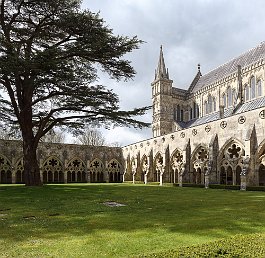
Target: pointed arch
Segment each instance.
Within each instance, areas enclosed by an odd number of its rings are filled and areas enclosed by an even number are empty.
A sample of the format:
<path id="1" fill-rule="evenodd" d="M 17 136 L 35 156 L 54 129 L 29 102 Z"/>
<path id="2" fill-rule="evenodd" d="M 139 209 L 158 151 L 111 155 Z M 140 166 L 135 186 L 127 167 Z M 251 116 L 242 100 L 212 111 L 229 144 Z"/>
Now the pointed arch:
<path id="1" fill-rule="evenodd" d="M 251 95 L 251 99 L 255 98 L 256 96 L 256 84 L 255 80 L 256 82 L 255 77 L 253 74 L 250 79 L 250 83 Z"/>
<path id="2" fill-rule="evenodd" d="M 97 158 L 96 158 L 92 160 L 89 165 L 90 181 L 91 183 L 96 182 L 103 182 L 105 181 L 104 174 L 104 165 L 101 159 Z"/>
<path id="3" fill-rule="evenodd" d="M 15 172 L 14 170 L 15 176 L 15 182 L 18 184 L 24 184 L 25 182 L 24 168 L 24 164 L 23 157 L 22 158 L 21 156 L 15 164 Z"/>
<path id="4" fill-rule="evenodd" d="M 112 159 L 108 162 L 107 166 L 107 170 L 109 174 L 109 182 L 119 182 L 123 181 L 121 179 L 121 165 L 116 159 Z"/>
<path id="5" fill-rule="evenodd" d="M 62 183 L 64 182 L 63 171 L 63 164 L 59 158 L 55 156 L 51 156 L 47 158 L 46 159 L 42 164 L 43 178 L 43 183 Z"/>
<path id="6" fill-rule="evenodd" d="M 72 182 L 86 182 L 86 167 L 84 161 L 82 160 L 78 157 L 74 157 L 68 162 L 65 169 L 65 173 L 67 173 L 67 178 L 69 183 Z"/>
<path id="7" fill-rule="evenodd" d="M 12 164 L 10 160 L 5 156 L 1 154 L 0 155 L 0 183 L 5 184 L 11 184 L 12 182 L 12 175 L 11 164 Z"/>

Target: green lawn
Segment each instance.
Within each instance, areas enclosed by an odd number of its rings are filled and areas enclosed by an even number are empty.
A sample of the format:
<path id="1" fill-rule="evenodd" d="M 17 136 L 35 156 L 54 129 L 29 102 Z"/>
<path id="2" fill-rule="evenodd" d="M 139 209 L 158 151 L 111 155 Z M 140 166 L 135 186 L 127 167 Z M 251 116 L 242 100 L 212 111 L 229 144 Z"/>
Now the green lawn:
<path id="1" fill-rule="evenodd" d="M 67 185 L 48 185 L 41 188 L 34 188 L 15 185 L 0 185 L 0 257 L 133 257 L 180 247 L 206 243 L 238 234 L 245 234 L 259 233 L 265 236 L 265 192 L 250 192 L 208 189 L 151 186 L 122 184 L 69 184 Z M 127 205 L 122 207 L 107 207 L 103 203 L 107 201 L 113 201 Z"/>

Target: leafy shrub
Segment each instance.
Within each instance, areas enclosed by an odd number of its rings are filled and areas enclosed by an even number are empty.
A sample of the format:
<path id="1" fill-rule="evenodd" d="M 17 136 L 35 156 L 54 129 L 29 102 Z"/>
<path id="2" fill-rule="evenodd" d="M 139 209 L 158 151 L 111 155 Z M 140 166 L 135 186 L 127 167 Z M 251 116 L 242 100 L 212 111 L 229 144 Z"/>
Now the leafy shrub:
<path id="1" fill-rule="evenodd" d="M 265 191 L 265 187 L 263 186 L 249 186 L 245 189 L 248 191 Z"/>
<path id="2" fill-rule="evenodd" d="M 235 258 L 265 258 L 265 234 L 251 234 L 249 235 L 236 235 L 233 237 L 228 238 L 200 245 L 184 247 L 173 250 L 165 251 L 142 256 L 139 257 L 148 257 L 150 258 L 155 257 L 157 258 L 161 257 L 190 258 L 197 258 L 201 257 L 206 258 L 218 257 Z"/>
<path id="3" fill-rule="evenodd" d="M 183 183 L 182 186 L 185 187 L 192 187 L 203 188 L 206 186 L 202 184 L 197 184 L 187 183 Z"/>

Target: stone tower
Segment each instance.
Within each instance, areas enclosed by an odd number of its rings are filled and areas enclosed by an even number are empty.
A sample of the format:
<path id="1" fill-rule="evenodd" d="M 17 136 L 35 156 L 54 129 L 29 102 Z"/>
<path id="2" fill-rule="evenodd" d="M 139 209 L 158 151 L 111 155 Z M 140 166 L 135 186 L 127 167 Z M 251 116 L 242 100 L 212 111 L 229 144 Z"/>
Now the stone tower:
<path id="1" fill-rule="evenodd" d="M 169 79 L 169 74 L 166 68 L 164 60 L 162 46 L 160 48 L 160 54 L 157 68 L 155 72 L 155 78 L 151 85 L 152 87 L 152 92 L 153 114 L 152 129 L 154 137 L 160 136 L 172 132 L 173 124 L 173 115 L 172 92 L 172 85 L 173 81 Z"/>

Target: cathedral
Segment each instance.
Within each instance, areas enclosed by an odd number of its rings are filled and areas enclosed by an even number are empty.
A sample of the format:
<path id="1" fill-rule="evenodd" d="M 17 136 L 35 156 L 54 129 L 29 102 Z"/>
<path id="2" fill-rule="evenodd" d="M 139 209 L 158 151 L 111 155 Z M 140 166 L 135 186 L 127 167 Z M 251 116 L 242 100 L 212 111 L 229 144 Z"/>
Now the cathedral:
<path id="1" fill-rule="evenodd" d="M 248 51 L 207 73 L 202 75 L 199 64 L 197 73 L 185 90 L 174 87 L 165 64 L 162 46 L 154 79 L 151 84 L 153 113 L 152 128 L 153 138 L 132 144 L 121 148 L 84 146 L 72 144 L 40 144 L 38 151 L 42 183 L 102 182 L 141 182 L 147 184 L 153 182 L 162 185 L 166 183 L 173 183 L 183 186 L 188 184 L 201 186 L 207 188 L 213 185 L 234 185 L 243 191 L 252 186 L 265 186 L 265 90 L 264 86 L 265 72 L 265 42 Z M 24 183 L 24 178 L 22 152 L 22 143 L 18 141 L 10 141 L 0 140 L 0 183 Z"/>
<path id="2" fill-rule="evenodd" d="M 199 64 L 197 73 L 185 90 L 174 87 L 164 60 L 162 46 L 154 80 L 151 84 L 152 92 L 153 119 L 152 124 L 153 138 L 123 147 L 123 154 L 125 161 L 125 172 L 124 179 L 130 181 L 157 182 L 161 185 L 166 182 L 176 183 L 181 186 L 186 183 L 203 185 L 207 188 L 212 184 L 236 185 L 244 191 L 248 186 L 265 186 L 265 97 L 264 93 L 265 63 L 265 41 L 263 43 L 205 74 L 201 73 Z"/>

